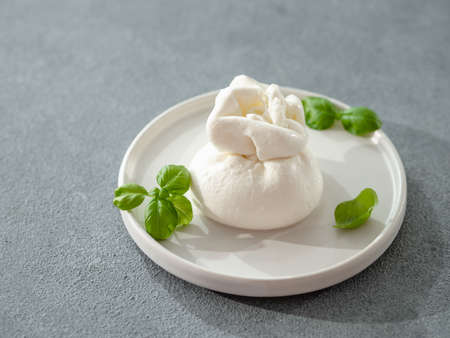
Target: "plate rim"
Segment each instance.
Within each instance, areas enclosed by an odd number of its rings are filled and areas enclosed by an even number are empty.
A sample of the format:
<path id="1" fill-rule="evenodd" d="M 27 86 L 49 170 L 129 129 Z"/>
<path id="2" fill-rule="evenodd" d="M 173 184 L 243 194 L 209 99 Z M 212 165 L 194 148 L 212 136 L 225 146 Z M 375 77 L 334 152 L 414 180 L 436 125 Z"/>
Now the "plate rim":
<path id="1" fill-rule="evenodd" d="M 287 276 L 247 277 L 217 272 L 189 261 L 173 253 L 154 239 L 144 230 L 133 216 L 127 211 L 120 210 L 120 214 L 128 232 L 140 249 L 155 263 L 170 273 L 184 280 L 212 290 L 233 294 L 249 296 L 262 296 L 266 297 L 291 295 L 314 291 L 334 285 L 354 276 L 365 269 L 378 259 L 391 244 L 396 237 L 402 225 L 406 210 L 407 192 L 407 184 L 404 166 L 397 149 L 387 135 L 381 130 L 377 130 L 374 134 L 385 140 L 396 163 L 400 174 L 400 204 L 393 217 L 390 226 L 384 228 L 380 234 L 362 250 L 340 262 L 313 272 Z M 160 120 L 184 106 L 216 96 L 219 90 L 213 90 L 182 101 L 168 108 L 147 123 L 144 127 L 136 136 L 128 147 L 122 160 L 119 171 L 118 180 L 118 187 L 125 183 L 125 171 L 129 157 L 135 147 L 148 130 Z M 274 291 L 271 284 L 281 282 L 288 283 L 303 280 L 320 280 L 320 282 L 305 288 L 297 287 L 298 291 Z M 214 285 L 219 280 L 223 280 L 237 284 L 242 282 L 259 283 L 262 288 L 255 288 L 255 292 L 248 290 L 243 292 L 237 289 Z M 285 91 L 295 93 L 301 93 L 300 96 L 316 96 L 326 98 L 338 106 L 349 108 L 347 104 L 333 98 L 317 93 L 291 87 L 281 87 Z M 333 274 L 340 275 L 340 277 L 326 279 Z M 151 252 L 145 247 L 147 244 L 152 248 Z M 184 271 L 186 266 L 192 271 Z"/>

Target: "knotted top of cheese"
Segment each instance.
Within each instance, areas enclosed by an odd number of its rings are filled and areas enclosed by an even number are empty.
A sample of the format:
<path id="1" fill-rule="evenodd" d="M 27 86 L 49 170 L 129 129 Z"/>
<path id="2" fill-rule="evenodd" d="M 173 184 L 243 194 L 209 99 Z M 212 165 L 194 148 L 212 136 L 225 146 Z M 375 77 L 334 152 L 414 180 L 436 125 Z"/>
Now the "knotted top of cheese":
<path id="1" fill-rule="evenodd" d="M 216 98 L 214 107 L 207 121 L 207 133 L 210 141 L 219 151 L 242 155 L 262 161 L 295 156 L 303 152 L 307 142 L 307 137 L 303 107 L 300 99 L 294 95 L 284 96 L 278 85 L 273 84 L 269 85 L 261 83 L 243 74 L 235 77 L 229 86 L 221 90 Z"/>

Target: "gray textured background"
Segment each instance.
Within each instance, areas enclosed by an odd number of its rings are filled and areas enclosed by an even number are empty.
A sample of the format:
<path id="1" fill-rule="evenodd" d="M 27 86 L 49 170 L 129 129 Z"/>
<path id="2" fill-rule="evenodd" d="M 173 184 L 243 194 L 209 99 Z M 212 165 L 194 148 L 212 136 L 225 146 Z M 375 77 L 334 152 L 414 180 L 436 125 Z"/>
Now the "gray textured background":
<path id="1" fill-rule="evenodd" d="M 183 3 L 138 1 L 0 1 L 0 213 L 0 337 L 119 336 L 351 336 L 390 336 L 433 337 L 446 336 L 450 328 L 449 294 L 450 182 L 450 1 L 304 1 L 262 2 L 192 1 Z M 367 105 L 377 111 L 385 123 L 383 127 L 397 147 L 406 167 L 409 189 L 406 219 L 394 244 L 376 263 L 352 279 L 325 290 L 289 298 L 255 299 L 225 295 L 202 289 L 171 276 L 146 258 L 130 239 L 111 201 L 122 156 L 134 136 L 149 120 L 173 104 L 197 94 L 224 86 L 238 73 L 246 73 L 258 79 L 320 92 L 353 105 Z"/>

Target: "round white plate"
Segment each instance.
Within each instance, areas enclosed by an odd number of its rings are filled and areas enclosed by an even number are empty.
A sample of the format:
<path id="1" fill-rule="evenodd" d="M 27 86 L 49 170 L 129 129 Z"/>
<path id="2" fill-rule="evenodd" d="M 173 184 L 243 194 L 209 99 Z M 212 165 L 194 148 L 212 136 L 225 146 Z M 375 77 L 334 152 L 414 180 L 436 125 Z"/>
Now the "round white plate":
<path id="1" fill-rule="evenodd" d="M 174 233 L 169 240 L 158 242 L 145 232 L 143 218 L 144 204 L 131 212 L 121 211 L 122 217 L 129 233 L 142 251 L 161 267 L 178 277 L 200 286 L 222 292 L 239 295 L 268 297 L 290 295 L 309 292 L 333 285 L 357 274 L 376 260 L 390 245 L 398 232 L 404 217 L 406 202 L 406 182 L 404 169 L 400 158 L 394 146 L 385 134 L 379 130 L 370 137 L 358 137 L 345 132 L 338 121 L 332 129 L 322 131 L 308 130 L 310 137 L 308 145 L 319 161 L 324 178 L 324 193 L 320 204 L 312 214 L 300 223 L 284 229 L 268 231 L 247 231 L 224 226 L 206 218 L 194 210 L 195 217 L 190 225 Z M 156 186 L 155 177 L 160 168 L 168 164 L 183 164 L 187 166 L 197 150 L 207 142 L 205 127 L 206 119 L 214 104 L 216 91 L 185 101 L 169 109 L 149 123 L 137 136 L 125 154 L 119 173 L 118 185 L 134 182 L 142 185 L 149 189 Z M 375 208 L 369 221 L 362 227 L 352 230 L 340 230 L 333 228 L 335 206 L 341 202 L 353 198 L 365 187 L 375 188 L 380 202 Z M 317 94 L 290 88 L 283 88 L 285 94 L 295 94 L 301 98 Z M 345 104 L 331 99 L 338 107 L 347 108 Z"/>

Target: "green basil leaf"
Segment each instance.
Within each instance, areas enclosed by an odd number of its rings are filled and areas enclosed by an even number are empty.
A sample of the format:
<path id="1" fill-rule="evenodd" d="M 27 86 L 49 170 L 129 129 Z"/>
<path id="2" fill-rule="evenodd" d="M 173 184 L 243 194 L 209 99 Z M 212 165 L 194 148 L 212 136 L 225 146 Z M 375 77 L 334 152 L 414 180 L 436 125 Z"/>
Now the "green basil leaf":
<path id="1" fill-rule="evenodd" d="M 382 127 L 382 123 L 376 113 L 368 108 L 364 107 L 354 107 L 344 111 L 340 115 L 340 119 L 342 123 L 344 128 L 349 132 L 356 135 L 361 136 L 374 131 Z"/>
<path id="2" fill-rule="evenodd" d="M 370 216 L 374 207 L 378 202 L 378 198 L 376 193 L 372 188 L 367 188 L 360 192 L 360 193 L 355 199 L 343 202 L 338 205 L 335 210 L 335 219 L 336 223 L 335 228 L 345 229 L 349 229 L 356 228 L 360 226 L 365 223 Z"/>
<path id="3" fill-rule="evenodd" d="M 149 197 L 153 198 L 151 199 L 155 198 L 158 198 L 160 194 L 160 189 L 159 189 L 155 187 L 155 188 L 152 189 L 149 193 Z"/>
<path id="4" fill-rule="evenodd" d="M 192 206 L 190 201 L 185 197 L 181 195 L 171 195 L 169 198 L 176 210 L 178 215 L 178 225 L 184 225 L 188 224 L 192 221 L 193 215 Z"/>
<path id="5" fill-rule="evenodd" d="M 163 199 L 157 198 L 153 198 L 148 205 L 145 211 L 145 224 L 146 230 L 154 239 L 159 240 L 167 239 L 173 232 L 178 223 L 178 216 L 176 210 L 170 201 Z"/>
<path id="6" fill-rule="evenodd" d="M 140 205 L 148 194 L 147 190 L 143 187 L 139 185 L 135 184 L 125 184 L 115 190 L 113 204 L 120 209 L 125 210 L 129 210 L 135 208 Z"/>
<path id="7" fill-rule="evenodd" d="M 318 97 L 307 97 L 301 100 L 304 108 L 306 124 L 313 129 L 321 130 L 330 128 L 333 124 L 339 109 L 332 103 L 328 100 L 324 98 Z"/>
<path id="8" fill-rule="evenodd" d="M 170 198 L 169 197 L 169 193 L 166 189 L 162 188 L 159 194 L 159 198 L 166 199 Z"/>
<path id="9" fill-rule="evenodd" d="M 176 194 L 181 195 L 188 191 L 191 183 L 191 179 L 189 171 L 185 167 L 181 165 L 167 165 L 160 170 L 157 175 L 157 183 L 163 188 L 172 194 Z"/>

